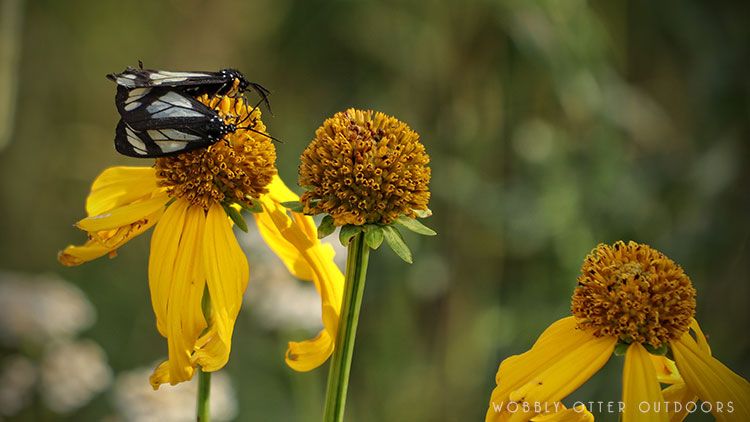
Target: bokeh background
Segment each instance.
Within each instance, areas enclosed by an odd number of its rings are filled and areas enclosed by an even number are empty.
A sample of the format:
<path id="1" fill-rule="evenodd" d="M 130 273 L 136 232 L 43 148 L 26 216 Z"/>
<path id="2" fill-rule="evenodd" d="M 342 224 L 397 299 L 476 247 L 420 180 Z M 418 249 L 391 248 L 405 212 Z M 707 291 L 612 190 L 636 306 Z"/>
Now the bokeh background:
<path id="1" fill-rule="evenodd" d="M 55 261 L 58 249 L 85 238 L 71 224 L 81 217 L 90 182 L 105 166 L 152 164 L 116 155 L 112 141 L 117 115 L 113 103 L 114 85 L 103 76 L 143 60 L 147 67 L 175 70 L 213 70 L 232 66 L 272 90 L 273 115 L 264 119 L 271 133 L 280 139 L 278 165 L 283 178 L 294 185 L 298 157 L 323 118 L 348 107 L 372 108 L 397 116 L 419 132 L 432 158 L 433 173 L 430 225 L 440 233 L 434 239 L 406 235 L 417 259 L 410 267 L 384 248 L 372 256 L 350 387 L 348 414 L 352 421 L 466 421 L 483 419 L 499 360 L 525 350 L 549 323 L 565 315 L 582 258 L 598 243 L 632 239 L 657 247 L 684 267 L 698 289 L 698 316 L 717 356 L 746 378 L 750 374 L 748 237 L 750 233 L 749 149 L 750 109 L 748 4 L 739 2 L 583 0 L 353 1 L 168 1 L 0 0 L 0 375 L 0 419 L 15 421 L 130 421 L 191 419 L 194 385 L 150 394 L 146 374 L 166 354 L 166 345 L 156 332 L 147 289 L 148 234 L 129 243 L 114 260 L 104 259 L 76 268 L 63 268 Z M 320 326 L 315 291 L 286 275 L 252 230 L 241 236 L 252 266 L 247 302 L 238 320 L 231 359 L 216 387 L 217 420 L 262 421 L 319 421 L 328 367 L 300 375 L 284 367 L 285 342 L 304 338 Z M 617 358 L 573 397 L 588 400 L 619 400 L 622 359 Z"/>

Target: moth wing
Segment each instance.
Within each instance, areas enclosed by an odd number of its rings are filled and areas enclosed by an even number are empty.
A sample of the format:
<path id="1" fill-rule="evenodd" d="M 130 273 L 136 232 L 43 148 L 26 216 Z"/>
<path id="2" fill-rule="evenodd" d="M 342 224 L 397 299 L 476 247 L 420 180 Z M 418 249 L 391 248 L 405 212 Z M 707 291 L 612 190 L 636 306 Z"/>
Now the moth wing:
<path id="1" fill-rule="evenodd" d="M 191 97 L 170 89 L 149 87 L 129 89 L 119 86 L 115 102 L 121 116 L 131 127 L 141 130 L 151 128 L 160 128 L 187 125 L 193 126 L 203 124 L 219 116 L 216 112 L 200 102 Z"/>
<path id="2" fill-rule="evenodd" d="M 121 118 L 116 128 L 115 147 L 118 152 L 127 156 L 139 158 L 153 158 L 173 155 L 208 146 L 215 142 L 200 130 L 198 126 L 194 127 L 190 126 L 145 129 L 141 130 L 133 127 Z"/>
<path id="3" fill-rule="evenodd" d="M 195 71 L 179 72 L 148 69 L 138 69 L 129 67 L 120 73 L 106 75 L 109 79 L 115 81 L 118 85 L 129 89 L 136 88 L 153 87 L 164 86 L 168 87 L 187 86 L 209 84 L 223 84 L 225 81 L 220 72 L 211 72 Z"/>

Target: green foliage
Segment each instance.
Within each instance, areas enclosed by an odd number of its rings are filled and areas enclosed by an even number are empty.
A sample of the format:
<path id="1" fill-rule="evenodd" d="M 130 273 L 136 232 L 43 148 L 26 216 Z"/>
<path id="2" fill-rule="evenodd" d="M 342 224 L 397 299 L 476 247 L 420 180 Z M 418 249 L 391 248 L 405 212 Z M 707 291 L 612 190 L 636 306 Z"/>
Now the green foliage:
<path id="1" fill-rule="evenodd" d="M 383 241 L 384 235 L 383 228 L 379 226 L 375 225 L 366 225 L 365 228 L 365 242 L 370 248 L 375 250 L 379 248 Z"/>
<path id="2" fill-rule="evenodd" d="M 321 221 L 317 229 L 319 239 L 323 239 L 334 232 L 336 228 L 333 218 L 329 215 L 325 215 Z"/>
<path id="3" fill-rule="evenodd" d="M 303 212 L 303 205 L 301 202 L 297 201 L 290 201 L 286 202 L 282 202 L 281 205 L 285 207 L 294 212 L 301 213 Z"/>
<path id="4" fill-rule="evenodd" d="M 340 228 L 339 237 L 340 241 L 343 246 L 348 246 L 351 238 L 362 231 L 362 227 L 354 225 L 349 224 L 343 226 Z"/>
<path id="5" fill-rule="evenodd" d="M 398 229 L 392 226 L 383 226 L 382 231 L 386 242 L 393 251 L 404 261 L 411 264 L 413 261 L 411 251 L 407 245 Z"/>
<path id="6" fill-rule="evenodd" d="M 415 233 L 427 236 L 433 236 L 437 234 L 436 232 L 423 224 L 417 220 L 404 216 L 400 216 L 396 221 L 397 224 Z"/>
<path id="7" fill-rule="evenodd" d="M 221 204 L 225 212 L 230 218 L 237 226 L 241 231 L 248 233 L 248 227 L 246 222 L 240 212 L 235 208 L 225 204 Z"/>

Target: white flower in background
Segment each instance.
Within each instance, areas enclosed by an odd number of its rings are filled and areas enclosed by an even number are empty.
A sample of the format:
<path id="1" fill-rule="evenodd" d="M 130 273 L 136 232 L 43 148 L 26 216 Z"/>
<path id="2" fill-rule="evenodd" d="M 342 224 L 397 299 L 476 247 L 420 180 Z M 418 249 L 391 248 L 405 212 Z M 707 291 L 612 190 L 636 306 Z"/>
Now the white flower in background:
<path id="1" fill-rule="evenodd" d="M 0 344 L 15 346 L 26 341 L 43 342 L 54 338 L 71 337 L 92 325 L 96 317 L 95 310 L 82 291 L 75 286 L 54 275 L 31 275 L 0 270 Z"/>
<path id="2" fill-rule="evenodd" d="M 77 341 L 63 341 L 50 344 L 45 351 L 45 355 L 39 367 L 41 395 L 47 407 L 58 413 L 68 413 L 81 407 L 86 404 L 95 396 L 107 388 L 112 380 L 112 372 L 107 363 L 106 355 L 98 344 L 90 340 L 81 340 Z"/>
<path id="3" fill-rule="evenodd" d="M 37 376 L 37 372 L 33 363 L 26 357 L 19 355 L 14 355 L 6 358 L 0 363 L 0 415 L 5 416 L 13 416 L 30 403 L 33 395 L 33 389 Z"/>
<path id="4" fill-rule="evenodd" d="M 315 289 L 313 283 L 300 281 L 289 274 L 284 265 L 273 253 L 263 241 L 259 233 L 254 230 L 245 235 L 240 237 L 240 244 L 247 253 L 251 272 L 253 276 L 246 292 L 245 300 L 248 312 L 253 318 L 257 318 L 260 324 L 267 329 L 302 329 L 316 332 L 321 329 L 321 309 L 320 298 Z"/>
<path id="5" fill-rule="evenodd" d="M 165 385 L 155 392 L 147 380 L 153 369 L 149 368 L 141 368 L 119 374 L 116 379 L 113 394 L 116 409 L 125 422 L 191 422 L 195 420 L 195 414 L 197 390 L 197 376 L 192 381 L 180 383 L 175 386 Z M 212 420 L 217 422 L 232 420 L 237 416 L 237 403 L 234 390 L 228 376 L 222 372 L 212 373 L 211 385 L 210 406 Z"/>

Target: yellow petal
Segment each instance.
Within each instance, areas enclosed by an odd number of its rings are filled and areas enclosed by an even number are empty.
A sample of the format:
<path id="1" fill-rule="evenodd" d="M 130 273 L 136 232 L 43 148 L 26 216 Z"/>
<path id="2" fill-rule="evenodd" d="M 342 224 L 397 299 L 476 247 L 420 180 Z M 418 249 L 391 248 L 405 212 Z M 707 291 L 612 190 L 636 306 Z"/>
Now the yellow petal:
<path id="1" fill-rule="evenodd" d="M 169 196 L 165 193 L 160 193 L 151 198 L 121 206 L 110 210 L 106 212 L 85 218 L 77 223 L 77 227 L 88 232 L 96 232 L 116 229 L 120 227 L 128 225 L 145 218 L 163 208 L 169 200 Z"/>
<path id="2" fill-rule="evenodd" d="M 668 404 L 667 410 L 670 422 L 681 422 L 688 415 L 689 411 L 688 403 L 693 403 L 691 406 L 698 400 L 697 396 L 692 391 L 688 389 L 685 383 L 681 382 L 672 385 L 662 391 L 664 402 Z"/>
<path id="3" fill-rule="evenodd" d="M 670 359 L 664 356 L 658 356 L 650 354 L 648 355 L 653 365 L 657 378 L 660 383 L 669 384 L 681 383 L 682 379 L 674 362 Z"/>
<path id="4" fill-rule="evenodd" d="M 732 371 L 708 353 L 691 337 L 689 333 L 685 333 L 681 338 L 671 343 L 671 347 L 678 368 L 689 389 L 697 394 L 700 399 L 711 404 L 714 417 L 720 421 L 750 421 L 750 383 Z"/>
<path id="5" fill-rule="evenodd" d="M 150 377 L 149 381 L 153 389 L 157 391 L 161 384 L 170 383 L 169 370 L 169 362 L 168 360 L 159 364 Z M 194 372 L 194 368 L 188 368 L 187 370 L 190 374 L 187 380 L 191 379 Z"/>
<path id="6" fill-rule="evenodd" d="M 275 202 L 279 203 L 288 202 L 299 201 L 299 197 L 294 192 L 289 189 L 277 173 L 273 178 L 270 184 L 267 186 L 269 190 L 268 196 Z"/>
<path id="7" fill-rule="evenodd" d="M 562 410 L 554 413 L 550 413 L 534 417 L 530 421 L 537 422 L 594 422 L 594 417 L 584 405 L 580 404 L 568 410 L 562 406 Z"/>
<path id="8" fill-rule="evenodd" d="M 203 254 L 211 306 L 211 315 L 209 329 L 198 341 L 193 360 L 206 371 L 214 371 L 223 367 L 229 358 L 233 328 L 242 303 L 249 276 L 247 260 L 236 239 L 232 230 L 230 221 L 220 205 L 215 204 L 210 207 L 206 220 L 206 228 L 204 236 Z"/>
<path id="9" fill-rule="evenodd" d="M 94 181 L 89 195 L 86 202 L 87 215 L 91 216 L 100 214 L 129 203 L 150 197 L 153 192 L 160 190 L 157 185 L 154 167 L 112 167 L 103 171 Z"/>
<path id="10" fill-rule="evenodd" d="M 576 329 L 575 317 L 566 317 L 552 324 L 540 337 L 531 349 L 523 354 L 509 357 L 501 363 L 496 378 L 498 386 L 493 391 L 486 421 L 508 420 L 525 420 L 534 415 L 534 411 L 526 412 L 521 409 L 511 415 L 506 412 L 495 412 L 494 407 L 501 403 L 501 409 L 507 409 L 506 405 L 509 401 L 523 403 L 553 403 L 558 402 L 579 387 L 605 364 L 613 352 L 616 342 L 615 338 L 604 337 L 598 338 L 588 332 Z"/>
<path id="11" fill-rule="evenodd" d="M 89 233 L 89 239 L 85 244 L 80 246 L 70 245 L 58 254 L 58 259 L 61 264 L 68 266 L 76 266 L 108 254 L 114 256 L 115 251 L 133 238 L 144 232 L 157 223 L 164 211 L 163 205 L 156 212 L 130 224 L 111 230 L 107 230 L 93 233 Z"/>
<path id="12" fill-rule="evenodd" d="M 306 372 L 314 369 L 323 364 L 332 353 L 334 348 L 334 342 L 326 330 L 321 330 L 315 338 L 300 342 L 289 342 L 285 358 L 287 365 L 294 370 L 301 372 Z"/>
<path id="13" fill-rule="evenodd" d="M 205 273 L 203 259 L 203 241 L 206 218 L 202 207 L 189 205 L 185 200 L 178 199 L 168 208 L 153 234 L 151 252 L 149 263 L 149 281 L 152 294 L 152 301 L 157 318 L 157 326 L 160 332 L 167 337 L 169 356 L 166 376 L 154 374 L 154 379 L 174 384 L 191 379 L 194 370 L 191 358 L 198 337 L 207 325 L 202 311 L 201 302 L 205 284 Z"/>
<path id="14" fill-rule="evenodd" d="M 336 333 L 343 292 L 344 276 L 333 260 L 333 249 L 328 245 L 322 244 L 317 238 L 317 233 L 311 218 L 295 212 L 290 216 L 287 209 L 280 205 L 279 200 L 294 200 L 298 199 L 277 177 L 271 185 L 269 194 L 260 198 L 264 211 L 254 214 L 260 232 L 266 242 L 282 260 L 293 275 L 303 280 L 309 280 L 313 282 L 321 298 L 323 321 L 325 335 L 320 334 L 314 339 L 303 342 L 290 342 L 290 347 L 287 353 L 286 361 L 293 369 L 301 371 L 311 370 L 323 363 L 331 354 Z"/>
<path id="15" fill-rule="evenodd" d="M 667 421 L 668 417 L 663 404 L 664 401 L 654 367 L 648 352 L 640 343 L 633 343 L 627 348 L 623 376 L 623 393 L 624 411 L 622 417 L 623 422 L 638 421 Z"/>

